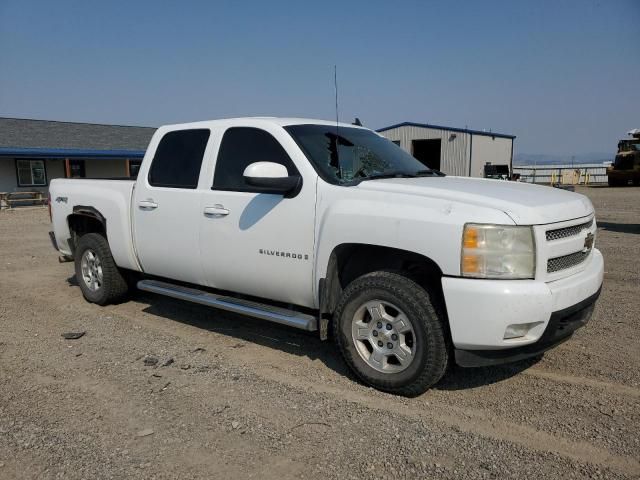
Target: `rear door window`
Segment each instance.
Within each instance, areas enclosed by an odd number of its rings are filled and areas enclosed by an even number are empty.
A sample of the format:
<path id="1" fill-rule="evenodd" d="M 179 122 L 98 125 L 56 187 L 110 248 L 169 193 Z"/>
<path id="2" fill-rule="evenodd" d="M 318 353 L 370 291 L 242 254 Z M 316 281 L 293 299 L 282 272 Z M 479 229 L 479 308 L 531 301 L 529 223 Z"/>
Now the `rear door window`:
<path id="1" fill-rule="evenodd" d="M 149 184 L 156 187 L 196 189 L 204 154 L 210 134 L 210 130 L 206 129 L 175 130 L 165 134 L 159 143 L 154 156 L 148 177 Z"/>

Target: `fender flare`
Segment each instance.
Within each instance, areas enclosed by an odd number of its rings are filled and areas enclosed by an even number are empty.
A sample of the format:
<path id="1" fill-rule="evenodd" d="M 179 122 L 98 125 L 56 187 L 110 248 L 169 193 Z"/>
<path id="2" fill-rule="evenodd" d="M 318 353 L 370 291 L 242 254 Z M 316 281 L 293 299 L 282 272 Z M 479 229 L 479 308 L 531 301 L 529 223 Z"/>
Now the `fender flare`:
<path id="1" fill-rule="evenodd" d="M 67 223 L 69 227 L 70 237 L 68 240 L 68 242 L 71 252 L 74 253 L 76 247 L 74 238 L 75 236 L 69 224 L 69 219 L 73 216 L 81 216 L 91 218 L 98 221 L 101 224 L 106 236 L 107 228 L 107 222 L 105 217 L 95 208 L 91 206 L 79 205 L 75 205 L 72 209 L 72 214 L 67 216 Z"/>
<path id="2" fill-rule="evenodd" d="M 75 205 L 72 210 L 74 215 L 82 215 L 92 217 L 98 220 L 103 226 L 106 232 L 106 218 L 95 208 L 91 206 Z"/>

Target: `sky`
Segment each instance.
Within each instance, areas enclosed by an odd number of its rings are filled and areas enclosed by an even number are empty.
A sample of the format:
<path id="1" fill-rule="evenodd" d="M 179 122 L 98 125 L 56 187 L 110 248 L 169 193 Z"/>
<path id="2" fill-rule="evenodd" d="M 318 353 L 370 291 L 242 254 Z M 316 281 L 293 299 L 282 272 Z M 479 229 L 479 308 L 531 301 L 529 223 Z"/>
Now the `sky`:
<path id="1" fill-rule="evenodd" d="M 0 116 L 147 126 L 248 115 L 289 116 L 335 119 L 333 68 L 337 65 L 340 120 L 350 122 L 357 116 L 371 129 L 406 121 L 421 122 L 515 134 L 515 153 L 575 155 L 615 151 L 617 141 L 633 128 L 640 128 L 640 0 L 422 1 L 248 1 L 136 1 L 0 0 Z"/>

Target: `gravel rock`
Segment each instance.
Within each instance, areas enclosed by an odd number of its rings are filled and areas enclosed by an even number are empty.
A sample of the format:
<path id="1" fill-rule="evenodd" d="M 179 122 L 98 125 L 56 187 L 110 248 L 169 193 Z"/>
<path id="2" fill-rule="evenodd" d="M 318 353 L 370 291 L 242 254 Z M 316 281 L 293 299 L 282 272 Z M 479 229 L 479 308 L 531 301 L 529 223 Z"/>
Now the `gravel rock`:
<path id="1" fill-rule="evenodd" d="M 175 362 L 175 360 L 171 357 L 170 357 L 164 361 L 162 365 L 162 367 L 165 367 L 169 366 Z"/>
<path id="2" fill-rule="evenodd" d="M 143 362 L 145 366 L 154 366 L 158 364 L 159 360 L 157 357 L 153 356 L 148 356 L 144 358 Z"/>
<path id="3" fill-rule="evenodd" d="M 85 330 L 80 332 L 71 332 L 63 333 L 61 336 L 65 339 L 70 340 L 74 340 L 79 339 L 85 335 L 86 334 Z"/>
<path id="4" fill-rule="evenodd" d="M 312 334 L 143 293 L 134 301 L 104 308 L 85 302 L 77 286 L 69 287 L 74 265 L 58 263 L 47 236 L 50 225 L 46 209 L 0 211 L 0 459 L 2 480 L 34 478 L 75 480 L 94 478 L 204 479 L 209 478 L 311 479 L 412 478 L 464 479 L 581 478 L 631 479 L 640 476 L 640 306 L 640 244 L 636 226 L 640 217 L 640 189 L 578 188 L 592 199 L 598 214 L 597 247 L 603 251 L 606 268 L 604 290 L 590 322 L 565 343 L 538 359 L 507 366 L 464 370 L 455 367 L 434 389 L 415 399 L 398 398 L 360 385 L 346 368 L 332 342 L 321 342 Z M 179 368 L 139 368 L 145 356 L 138 352 L 158 352 L 164 361 L 169 352 L 180 352 Z M 59 339 L 59 331 L 75 331 L 81 325 L 93 334 L 83 338 L 81 361 Z M 33 272 L 48 280 L 33 289 Z M 150 430 L 147 440 L 136 435 Z"/>

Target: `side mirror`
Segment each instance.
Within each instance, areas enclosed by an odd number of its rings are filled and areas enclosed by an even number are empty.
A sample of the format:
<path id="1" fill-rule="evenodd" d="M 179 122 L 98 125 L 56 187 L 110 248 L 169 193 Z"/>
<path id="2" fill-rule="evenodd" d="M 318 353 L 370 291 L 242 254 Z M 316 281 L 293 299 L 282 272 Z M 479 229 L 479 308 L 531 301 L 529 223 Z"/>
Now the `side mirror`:
<path id="1" fill-rule="evenodd" d="M 301 177 L 297 175 L 289 176 L 288 172 L 285 166 L 277 163 L 269 162 L 256 162 L 247 166 L 243 174 L 244 179 L 247 184 L 258 189 L 264 193 L 284 194 L 297 193 L 301 184 Z"/>

